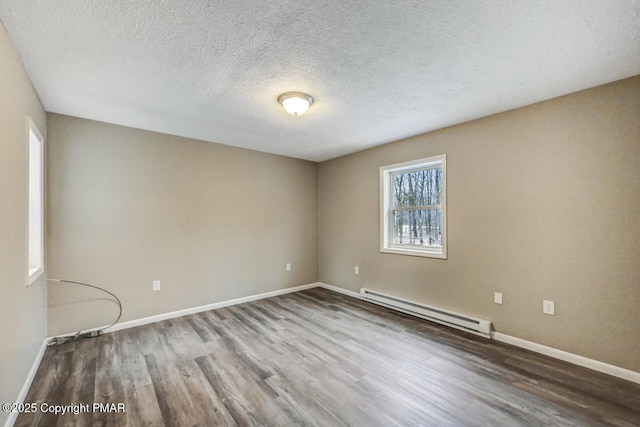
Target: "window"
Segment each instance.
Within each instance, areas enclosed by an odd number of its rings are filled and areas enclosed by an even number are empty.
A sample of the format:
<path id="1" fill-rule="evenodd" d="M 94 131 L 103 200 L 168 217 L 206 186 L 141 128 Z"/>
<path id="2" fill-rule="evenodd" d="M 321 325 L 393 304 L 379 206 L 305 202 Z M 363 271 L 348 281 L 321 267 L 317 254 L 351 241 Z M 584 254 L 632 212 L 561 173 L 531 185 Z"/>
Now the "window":
<path id="1" fill-rule="evenodd" d="M 42 136 L 31 119 L 32 118 L 28 118 L 28 135 L 29 139 L 28 154 L 29 159 L 28 164 L 28 215 L 28 280 L 27 284 L 30 285 L 43 274 L 44 270 L 44 142 Z"/>
<path id="2" fill-rule="evenodd" d="M 380 167 L 381 215 L 381 252 L 447 259 L 446 230 L 446 155 L 441 155 L 428 158 L 387 166 Z"/>

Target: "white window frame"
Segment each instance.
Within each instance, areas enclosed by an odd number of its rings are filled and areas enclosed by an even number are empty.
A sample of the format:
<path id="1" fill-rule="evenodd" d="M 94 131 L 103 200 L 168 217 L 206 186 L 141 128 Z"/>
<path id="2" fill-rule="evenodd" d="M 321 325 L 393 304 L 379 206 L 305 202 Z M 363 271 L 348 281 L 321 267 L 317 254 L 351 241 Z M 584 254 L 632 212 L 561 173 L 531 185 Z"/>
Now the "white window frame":
<path id="1" fill-rule="evenodd" d="M 380 172 L 380 252 L 387 253 L 443 259 L 447 259 L 446 182 L 446 155 L 440 155 L 381 167 Z M 441 167 L 442 173 L 441 216 L 441 228 L 442 244 L 441 249 L 433 246 L 418 246 L 396 245 L 392 244 L 392 235 L 393 230 L 392 219 L 393 182 L 392 177 L 395 173 L 417 171 L 434 167 Z"/>
<path id="2" fill-rule="evenodd" d="M 28 155 L 28 212 L 27 245 L 28 264 L 27 273 L 27 287 L 33 283 L 44 274 L 44 171 L 44 139 L 32 119 L 28 116 L 27 121 Z"/>

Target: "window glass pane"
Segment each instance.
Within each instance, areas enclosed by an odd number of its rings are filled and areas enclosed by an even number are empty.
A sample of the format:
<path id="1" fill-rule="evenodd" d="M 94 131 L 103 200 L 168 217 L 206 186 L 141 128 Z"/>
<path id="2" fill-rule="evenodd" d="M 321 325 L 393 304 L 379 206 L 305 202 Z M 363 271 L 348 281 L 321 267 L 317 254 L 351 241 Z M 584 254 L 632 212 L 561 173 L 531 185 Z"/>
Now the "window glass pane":
<path id="1" fill-rule="evenodd" d="M 29 207 L 28 216 L 28 278 L 27 285 L 32 283 L 41 276 L 44 270 L 44 240 L 43 236 L 44 230 L 44 177 L 43 160 L 44 154 L 43 139 L 34 124 L 29 120 L 29 135 L 28 192 Z"/>
<path id="2" fill-rule="evenodd" d="M 442 181 L 442 168 L 430 168 L 421 170 L 392 174 L 393 196 L 393 207 L 426 206 L 441 205 Z"/>
<path id="3" fill-rule="evenodd" d="M 421 210 L 413 210 L 393 211 L 391 220 L 392 222 L 392 238 L 391 243 L 394 245 L 409 245 L 425 247 L 442 247 L 442 241 L 441 218 L 442 213 L 441 209 L 423 209 Z"/>

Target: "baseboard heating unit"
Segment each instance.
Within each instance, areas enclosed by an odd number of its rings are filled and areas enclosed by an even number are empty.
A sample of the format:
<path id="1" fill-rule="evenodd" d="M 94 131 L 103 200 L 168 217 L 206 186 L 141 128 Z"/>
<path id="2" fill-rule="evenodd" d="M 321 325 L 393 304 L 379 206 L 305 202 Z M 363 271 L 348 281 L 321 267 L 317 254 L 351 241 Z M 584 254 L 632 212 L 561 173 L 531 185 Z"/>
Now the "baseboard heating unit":
<path id="1" fill-rule="evenodd" d="M 441 309 L 420 304 L 362 288 L 360 293 L 363 300 L 428 320 L 471 333 L 487 338 L 491 338 L 491 322 L 486 320 L 476 319 L 460 314 Z"/>

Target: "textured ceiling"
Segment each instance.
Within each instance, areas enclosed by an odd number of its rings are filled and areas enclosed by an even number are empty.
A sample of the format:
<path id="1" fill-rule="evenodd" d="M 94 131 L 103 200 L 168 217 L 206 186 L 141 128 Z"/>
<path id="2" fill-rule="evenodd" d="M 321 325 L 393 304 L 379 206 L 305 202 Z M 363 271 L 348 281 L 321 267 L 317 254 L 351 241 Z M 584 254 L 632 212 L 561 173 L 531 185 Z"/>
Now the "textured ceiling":
<path id="1" fill-rule="evenodd" d="M 20 55 L 47 111 L 319 161 L 624 78 L 640 73 L 640 0 L 510 0 L 500 1 L 400 0 L 396 1 L 334 0 L 231 1 L 119 0 L 0 0 L 0 17 Z M 303 117 L 290 117 L 277 103 L 278 94 L 288 91 L 305 91 L 317 100 Z"/>

